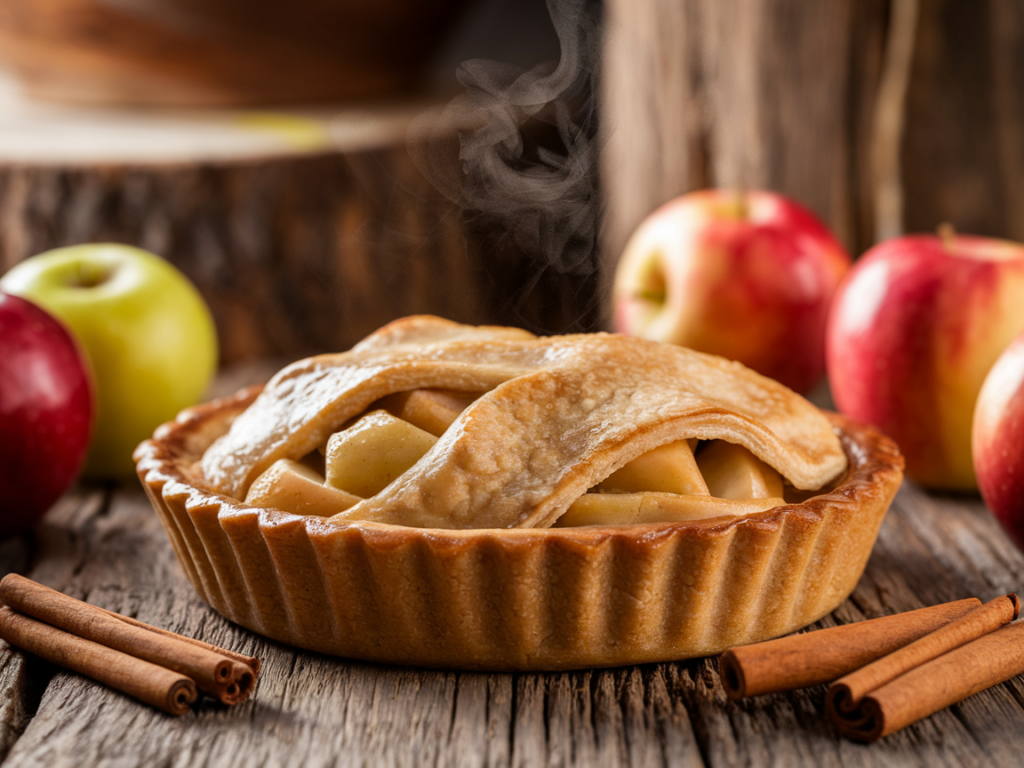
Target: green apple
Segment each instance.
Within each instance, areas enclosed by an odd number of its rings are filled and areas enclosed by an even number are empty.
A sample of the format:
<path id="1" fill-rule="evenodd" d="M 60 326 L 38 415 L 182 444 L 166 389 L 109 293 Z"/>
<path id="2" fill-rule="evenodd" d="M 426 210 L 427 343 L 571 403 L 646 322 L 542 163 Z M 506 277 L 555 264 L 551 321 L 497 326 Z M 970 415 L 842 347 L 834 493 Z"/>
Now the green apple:
<path id="1" fill-rule="evenodd" d="M 217 343 L 215 327 L 207 304 L 187 278 L 167 261 L 147 251 L 120 244 L 91 244 L 62 248 L 39 254 L 16 265 L 0 281 L 3 290 L 30 299 L 66 323 L 84 350 L 93 371 L 97 394 L 95 428 L 83 474 L 94 478 L 123 476 L 133 473 L 132 450 L 160 424 L 173 418 L 180 410 L 198 401 L 208 386 L 217 366 Z"/>

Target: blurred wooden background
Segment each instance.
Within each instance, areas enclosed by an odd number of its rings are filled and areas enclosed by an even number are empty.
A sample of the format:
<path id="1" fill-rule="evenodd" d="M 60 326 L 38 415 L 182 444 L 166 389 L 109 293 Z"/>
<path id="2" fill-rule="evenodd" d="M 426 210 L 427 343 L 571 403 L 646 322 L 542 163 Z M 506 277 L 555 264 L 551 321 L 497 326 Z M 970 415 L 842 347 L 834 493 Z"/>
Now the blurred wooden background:
<path id="1" fill-rule="evenodd" d="M 605 237 L 606 263 L 611 266 L 632 230 L 649 211 L 682 192 L 711 185 L 774 189 L 802 201 L 826 220 L 855 256 L 882 238 L 908 231 L 932 231 L 945 220 L 961 231 L 1024 240 L 1024 3 L 1012 0 L 694 0 L 606 0 L 602 181 L 607 201 Z"/>
<path id="2" fill-rule="evenodd" d="M 605 0 L 601 73 L 600 151 L 588 172 L 599 173 L 602 192 L 601 273 L 582 277 L 539 268 L 536 254 L 512 253 L 500 233 L 438 192 L 409 157 L 404 135 L 378 101 L 316 120 L 329 137 L 321 143 L 199 154 L 191 160 L 160 149 L 146 158 L 125 151 L 70 158 L 18 150 L 19 137 L 64 144 L 76 118 L 36 112 L 26 121 L 0 116 L 0 271 L 44 249 L 80 242 L 113 240 L 149 247 L 178 265 L 195 281 L 215 311 L 226 361 L 345 348 L 376 326 L 405 313 L 432 312 L 469 322 L 522 322 L 552 332 L 600 328 L 601 291 L 631 230 L 656 206 L 687 190 L 716 185 L 771 188 L 802 201 L 827 221 L 855 256 L 881 238 L 951 222 L 961 231 L 1024 240 L 1024 2 L 1002 0 Z M 474 56 L 521 55 L 525 67 L 558 52 L 542 0 L 491 0 L 476 5 L 460 34 L 500 42 L 489 52 L 448 46 L 445 67 Z M 524 52 L 514 41 L 543 41 Z M 401 106 L 413 114 L 419 101 L 408 99 Z M 434 86 L 434 102 L 451 94 Z M 523 299 L 509 312 L 507 296 Z M 368 130 L 379 117 L 388 128 Z"/>
<path id="3" fill-rule="evenodd" d="M 250 0 L 134 0 L 125 3 L 102 0 L 5 0 L 0 11 L 0 57 L 18 76 L 33 96 L 67 102 L 189 106 L 294 103 L 381 96 L 412 91 L 422 80 L 428 59 L 467 0 L 296 0 L 285 3 Z"/>

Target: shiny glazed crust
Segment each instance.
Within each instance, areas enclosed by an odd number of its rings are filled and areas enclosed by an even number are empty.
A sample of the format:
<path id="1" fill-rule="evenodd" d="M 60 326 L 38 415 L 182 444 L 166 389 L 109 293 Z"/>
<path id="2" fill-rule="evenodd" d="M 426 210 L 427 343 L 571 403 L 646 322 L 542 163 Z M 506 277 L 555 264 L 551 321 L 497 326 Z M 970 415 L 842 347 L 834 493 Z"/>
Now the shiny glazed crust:
<path id="1" fill-rule="evenodd" d="M 372 523 L 342 524 L 253 507 L 206 489 L 195 466 L 206 449 L 255 398 L 260 388 L 249 388 L 232 397 L 190 409 L 162 427 L 136 451 L 138 473 L 192 584 L 209 604 L 232 621 L 277 640 L 319 652 L 372 661 L 430 667 L 497 670 L 549 670 L 610 666 L 702 656 L 791 632 L 834 610 L 853 589 L 863 570 L 885 514 L 901 482 L 903 460 L 894 443 L 873 429 L 829 413 L 849 460 L 849 470 L 832 491 L 805 501 L 741 518 L 723 518 L 683 523 L 581 528 L 441 530 Z"/>

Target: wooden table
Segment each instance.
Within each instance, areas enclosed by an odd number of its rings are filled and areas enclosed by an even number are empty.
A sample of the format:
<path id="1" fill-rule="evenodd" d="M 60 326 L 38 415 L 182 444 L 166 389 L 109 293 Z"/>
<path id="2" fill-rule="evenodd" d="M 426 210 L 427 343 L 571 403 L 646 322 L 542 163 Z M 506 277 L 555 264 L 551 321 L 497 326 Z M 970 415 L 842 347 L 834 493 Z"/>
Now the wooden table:
<path id="1" fill-rule="evenodd" d="M 154 512 L 137 484 L 76 489 L 57 504 L 33 536 L 0 541 L 0 564 L 72 595 L 151 623 L 263 658 L 263 672 L 253 699 L 232 709 L 204 701 L 195 712 L 175 719 L 90 681 L 4 647 L 0 652 L 0 754 L 6 754 L 5 766 L 66 765 L 166 766 L 487 765 L 873 766 L 878 765 L 1019 766 L 1024 764 L 1024 676 L 990 689 L 869 747 L 837 739 L 822 717 L 823 687 L 729 704 L 719 683 L 715 658 L 614 669 L 551 674 L 490 674 L 426 671 L 359 663 L 296 650 L 234 626 L 205 605 L 189 585 Z M 866 571 L 852 597 L 820 625 L 829 626 L 970 596 L 987 599 L 1024 587 L 1024 556 L 1009 542 L 977 498 L 930 495 L 906 484 L 888 515 Z M 238 380 L 221 382 L 229 390 Z"/>

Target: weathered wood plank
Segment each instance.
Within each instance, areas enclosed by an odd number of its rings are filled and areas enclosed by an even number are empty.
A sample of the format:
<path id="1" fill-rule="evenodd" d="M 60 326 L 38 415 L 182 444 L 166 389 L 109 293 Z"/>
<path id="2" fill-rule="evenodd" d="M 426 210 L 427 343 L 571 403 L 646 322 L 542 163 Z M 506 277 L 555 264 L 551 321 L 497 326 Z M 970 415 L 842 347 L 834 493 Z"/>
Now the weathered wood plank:
<path id="1" fill-rule="evenodd" d="M 73 674 L 57 672 L 47 686 L 35 717 L 8 757 L 9 766 L 46 763 L 198 765 L 330 765 L 334 764 L 433 765 L 702 765 L 684 706 L 668 691 L 662 666 L 548 675 L 493 675 L 421 671 L 349 662 L 290 649 L 237 628 L 203 605 L 184 578 L 154 514 L 139 489 L 121 489 L 111 497 L 101 493 L 53 510 L 40 532 L 40 558 L 31 576 L 67 593 L 162 626 L 264 658 L 264 672 L 253 701 L 231 710 L 208 702 L 186 717 L 175 720 Z"/>
<path id="2" fill-rule="evenodd" d="M 34 679 L 42 677 L 38 673 L 41 663 L 34 664 L 23 654 L 0 642 L 0 760 L 4 757 L 21 735 L 38 701 L 39 687 L 33 684 Z M 4 574 L 12 572 L 24 573 L 29 565 L 31 553 L 31 543 L 29 535 L 17 535 L 0 540 L 0 573 Z"/>
<path id="3" fill-rule="evenodd" d="M 470 766 L 548 765 L 809 766 L 1016 766 L 1024 743 L 1024 680 L 1015 680 L 974 697 L 869 747 L 837 740 L 822 716 L 823 687 L 730 704 L 719 683 L 714 659 L 557 674 L 494 675 L 402 669 L 341 660 L 291 649 L 233 626 L 203 604 L 185 580 L 157 520 L 139 488 L 81 491 L 57 505 L 38 533 L 38 554 L 30 575 L 68 593 L 165 627 L 263 657 L 265 671 L 253 700 L 231 710 L 208 702 L 183 718 L 173 719 L 83 678 L 36 664 L 12 681 L 0 666 L 0 691 L 7 697 L 34 684 L 45 687 L 35 714 L 7 757 L 6 766 L 77 764 L 116 765 L 447 765 Z M 850 600 L 821 624 L 830 625 L 971 595 L 988 598 L 1013 588 L 1024 571 L 1024 560 L 976 499 L 927 495 L 909 485 L 897 497 L 864 576 Z"/>
<path id="4" fill-rule="evenodd" d="M 933 231 L 940 222 L 947 220 L 966 233 L 1024 239 L 1024 227 L 1019 212 L 1024 200 L 1024 143 L 1020 124 L 1024 116 L 1024 88 L 1020 87 L 1024 69 L 1021 44 L 1024 39 L 1024 10 L 1019 3 L 991 0 L 965 4 L 948 0 L 921 3 L 907 106 L 907 121 L 901 157 L 908 231 Z"/>
<path id="5" fill-rule="evenodd" d="M 603 232 L 603 256 L 610 274 L 632 231 L 655 208 L 681 193 L 707 186 L 772 189 L 792 197 L 811 208 L 835 230 L 840 240 L 855 253 L 874 240 L 870 162 L 873 115 L 884 47 L 888 13 L 885 1 L 808 3 L 801 0 L 607 0 L 602 85 L 602 191 L 606 204 Z"/>
<path id="6" fill-rule="evenodd" d="M 196 285 L 209 304 L 217 324 L 223 358 L 229 362 L 270 355 L 298 356 L 346 348 L 384 323 L 406 314 L 430 312 L 472 322 L 484 322 L 477 265 L 458 212 L 421 178 L 400 142 L 397 146 L 317 155 L 204 164 L 73 166 L 0 165 L 0 217 L 8 224 L 0 234 L 0 272 L 48 248 L 91 242 L 123 242 L 153 250 L 182 270 Z"/>

